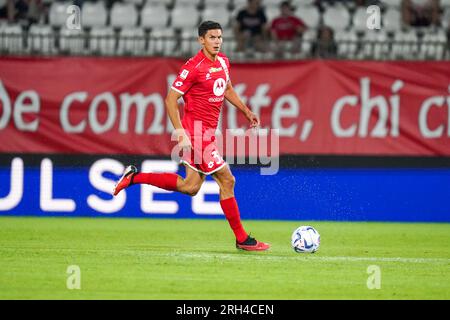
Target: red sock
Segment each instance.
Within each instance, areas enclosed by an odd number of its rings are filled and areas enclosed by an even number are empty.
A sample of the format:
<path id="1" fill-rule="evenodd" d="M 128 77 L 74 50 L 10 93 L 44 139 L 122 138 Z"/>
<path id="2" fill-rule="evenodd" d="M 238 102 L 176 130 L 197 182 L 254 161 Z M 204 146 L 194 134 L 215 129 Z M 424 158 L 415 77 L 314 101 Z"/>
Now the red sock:
<path id="1" fill-rule="evenodd" d="M 240 218 L 240 214 L 238 206 L 235 197 L 234 197 L 223 200 L 221 200 L 220 203 L 221 206 L 226 218 L 228 221 L 235 235 L 238 242 L 242 242 L 246 240 L 248 236 L 241 223 Z"/>
<path id="2" fill-rule="evenodd" d="M 135 184 L 148 184 L 170 191 L 177 191 L 177 185 L 178 175 L 173 173 L 138 173 L 133 176 L 132 183 Z"/>

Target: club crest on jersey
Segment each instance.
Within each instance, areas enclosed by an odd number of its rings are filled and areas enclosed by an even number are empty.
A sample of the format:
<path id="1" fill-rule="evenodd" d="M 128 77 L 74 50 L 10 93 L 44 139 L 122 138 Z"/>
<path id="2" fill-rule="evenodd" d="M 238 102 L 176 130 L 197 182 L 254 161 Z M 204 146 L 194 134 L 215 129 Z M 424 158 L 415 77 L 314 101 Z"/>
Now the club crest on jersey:
<path id="1" fill-rule="evenodd" d="M 209 70 L 210 73 L 218 72 L 223 70 L 223 68 L 221 67 L 217 68 L 211 67 Z"/>
<path id="2" fill-rule="evenodd" d="M 189 71 L 185 69 L 184 68 L 180 75 L 180 78 L 185 79 L 186 79 L 189 73 Z"/>
<path id="3" fill-rule="evenodd" d="M 219 78 L 215 80 L 213 88 L 213 91 L 216 96 L 221 96 L 224 94 L 226 87 L 226 83 L 224 79 L 220 78 Z"/>
<path id="4" fill-rule="evenodd" d="M 207 80 L 211 79 L 211 75 L 212 74 L 208 73 L 206 75 L 206 80 Z"/>

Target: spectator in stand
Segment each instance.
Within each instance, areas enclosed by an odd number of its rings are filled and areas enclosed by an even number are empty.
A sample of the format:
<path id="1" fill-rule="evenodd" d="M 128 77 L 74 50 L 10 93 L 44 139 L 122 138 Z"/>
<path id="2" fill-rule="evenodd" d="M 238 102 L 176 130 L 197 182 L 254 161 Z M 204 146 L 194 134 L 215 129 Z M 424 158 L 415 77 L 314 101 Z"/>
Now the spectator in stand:
<path id="1" fill-rule="evenodd" d="M 237 42 L 237 51 L 255 50 L 262 52 L 266 51 L 266 46 L 265 44 L 267 28 L 267 18 L 263 9 L 260 4 L 260 0 L 248 0 L 247 6 L 244 9 L 240 10 L 236 18 L 234 29 Z"/>
<path id="2" fill-rule="evenodd" d="M 34 23 L 39 21 L 43 9 L 43 5 L 41 0 L 6 0 L 6 16 L 9 22 L 16 22 L 25 21 L 25 20 L 29 23 Z M 2 17 L 4 12 L 0 7 L 0 17 Z M 5 1 L 0 0 L 0 2 L 5 2 Z"/>
<path id="3" fill-rule="evenodd" d="M 7 0 L 0 0 L 0 23 L 2 19 L 3 20 L 6 20 L 8 16 L 8 11 Z"/>
<path id="4" fill-rule="evenodd" d="M 73 0 L 73 4 L 81 8 L 82 8 L 83 4 L 84 4 L 85 0 Z"/>
<path id="5" fill-rule="evenodd" d="M 312 47 L 312 53 L 313 57 L 322 58 L 335 58 L 337 55 L 337 45 L 334 38 L 334 32 L 330 27 L 326 26 L 322 26 L 318 32 L 317 40 L 315 42 Z"/>
<path id="6" fill-rule="evenodd" d="M 355 6 L 362 6 L 366 7 L 372 5 L 377 5 L 381 7 L 384 4 L 379 0 L 355 0 L 354 2 Z"/>
<path id="7" fill-rule="evenodd" d="M 277 56 L 281 58 L 283 57 L 284 52 L 289 51 L 293 53 L 298 53 L 300 50 L 301 37 L 303 33 L 307 28 L 304 22 L 299 18 L 295 16 L 289 1 L 283 1 L 280 6 L 281 15 L 277 17 L 272 21 L 270 29 L 272 38 L 275 46 L 274 50 Z"/>
<path id="8" fill-rule="evenodd" d="M 322 11 L 326 9 L 327 7 L 337 5 L 344 5 L 350 8 L 361 6 L 367 7 L 373 5 L 377 5 L 380 7 L 384 7 L 383 1 L 379 0 L 319 0 L 315 2 L 316 4 Z"/>
<path id="9" fill-rule="evenodd" d="M 438 26 L 440 23 L 440 16 L 439 18 L 440 11 L 439 4 L 439 0 L 402 0 L 402 13 L 403 21 L 406 25 L 411 26 L 420 27 L 433 26 L 431 25 Z"/>

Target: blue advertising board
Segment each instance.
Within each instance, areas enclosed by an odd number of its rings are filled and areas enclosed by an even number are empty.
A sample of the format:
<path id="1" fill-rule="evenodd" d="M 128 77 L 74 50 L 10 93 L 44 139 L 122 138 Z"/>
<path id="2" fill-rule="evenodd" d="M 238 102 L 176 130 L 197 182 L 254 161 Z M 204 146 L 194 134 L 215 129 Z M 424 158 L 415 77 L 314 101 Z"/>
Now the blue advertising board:
<path id="1" fill-rule="evenodd" d="M 445 222 L 450 222 L 450 168 L 394 168 L 281 168 L 275 175 L 261 175 L 259 168 L 252 166 L 231 166 L 236 182 L 235 192 L 243 219 L 284 220 L 378 221 Z M 10 164 L 0 166 L 0 216 L 58 216 L 172 218 L 224 218 L 219 203 L 219 188 L 209 176 L 197 196 L 193 197 L 145 185 L 133 186 L 113 198 L 110 193 L 118 176 L 124 168 L 124 164 L 118 160 L 106 158 L 95 158 L 90 165 L 69 166 L 55 165 L 50 158 L 43 158 L 39 165 L 27 165 L 20 157 L 16 157 Z M 163 171 L 176 172 L 184 176 L 184 168 L 169 160 L 153 160 L 135 164 L 143 171 Z"/>

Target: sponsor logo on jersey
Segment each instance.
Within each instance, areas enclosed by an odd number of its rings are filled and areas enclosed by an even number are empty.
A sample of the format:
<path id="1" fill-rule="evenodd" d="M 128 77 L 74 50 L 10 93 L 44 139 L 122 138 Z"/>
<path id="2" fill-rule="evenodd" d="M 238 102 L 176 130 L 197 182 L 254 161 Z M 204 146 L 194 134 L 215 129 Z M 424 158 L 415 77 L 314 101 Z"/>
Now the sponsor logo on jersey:
<path id="1" fill-rule="evenodd" d="M 180 75 L 180 78 L 185 79 L 186 79 L 189 73 L 189 71 L 185 69 L 184 68 Z"/>
<path id="2" fill-rule="evenodd" d="M 218 72 L 223 70 L 223 68 L 221 67 L 217 68 L 211 67 L 209 70 L 210 73 Z"/>
<path id="3" fill-rule="evenodd" d="M 213 93 L 218 97 L 223 95 L 225 91 L 226 87 L 226 83 L 224 79 L 223 78 L 219 78 L 215 80 L 213 88 Z"/>
<path id="4" fill-rule="evenodd" d="M 222 97 L 212 97 L 208 99 L 208 102 L 213 103 L 222 102 L 224 99 L 223 95 Z"/>
<path id="5" fill-rule="evenodd" d="M 175 86 L 178 87 L 179 87 L 183 85 L 183 82 L 179 81 L 177 81 L 176 83 L 175 81 Z"/>

